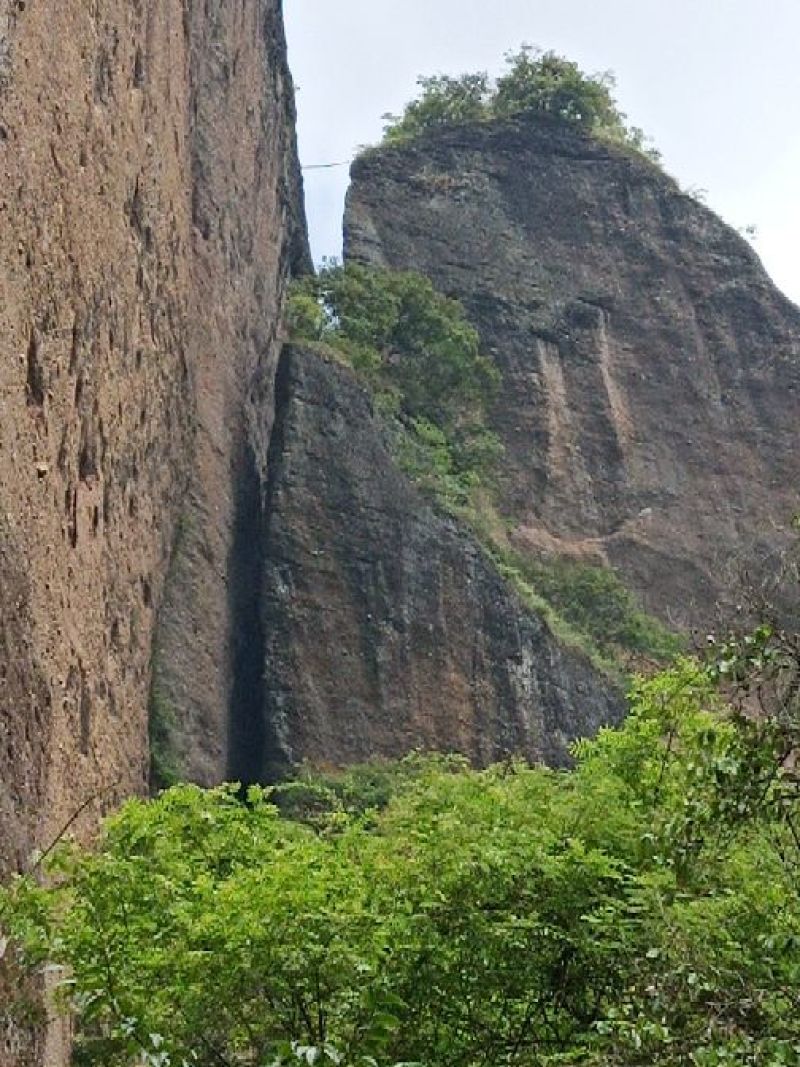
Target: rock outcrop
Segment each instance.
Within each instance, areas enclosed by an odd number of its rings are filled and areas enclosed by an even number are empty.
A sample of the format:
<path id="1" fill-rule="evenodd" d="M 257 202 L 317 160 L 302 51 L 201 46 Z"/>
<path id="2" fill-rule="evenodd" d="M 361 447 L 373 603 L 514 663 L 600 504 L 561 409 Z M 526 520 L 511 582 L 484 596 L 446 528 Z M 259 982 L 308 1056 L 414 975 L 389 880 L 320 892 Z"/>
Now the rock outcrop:
<path id="1" fill-rule="evenodd" d="M 156 617 L 163 689 L 185 710 L 183 752 L 189 772 L 200 780 L 220 779 L 227 768 L 227 722 L 239 621 L 237 536 L 242 498 L 266 462 L 279 312 L 288 272 L 308 266 L 295 138 L 292 86 L 286 63 L 280 1 L 61 0 L 56 4 L 0 0 L 0 719 L 0 871 L 19 866 L 82 811 L 73 828 L 82 829 L 123 797 L 147 789 L 148 698 Z"/>
<path id="2" fill-rule="evenodd" d="M 563 647 L 539 616 L 522 604 L 472 538 L 453 521 L 438 515 L 398 469 L 391 456 L 382 422 L 374 415 L 370 397 L 349 369 L 296 347 L 286 347 L 281 358 L 276 387 L 277 416 L 271 449 L 263 541 L 265 549 L 262 625 L 266 651 L 262 719 L 249 715 L 235 723 L 244 778 L 274 777 L 299 760 L 342 765 L 377 755 L 397 756 L 416 749 L 459 751 L 481 765 L 516 754 L 558 765 L 566 760 L 568 742 L 620 717 L 622 696 L 582 653 Z"/>
<path id="3" fill-rule="evenodd" d="M 517 547 L 614 565 L 650 610 L 678 627 L 705 622 L 736 581 L 739 564 L 776 546 L 800 501 L 800 454 L 796 439 L 800 406 L 800 311 L 774 287 L 748 244 L 647 160 L 590 138 L 557 121 L 524 117 L 519 120 L 466 126 L 421 137 L 410 144 L 371 150 L 354 164 L 345 220 L 345 256 L 353 260 L 427 273 L 441 291 L 461 299 L 504 379 L 493 420 L 506 448 L 501 510 L 514 520 Z"/>

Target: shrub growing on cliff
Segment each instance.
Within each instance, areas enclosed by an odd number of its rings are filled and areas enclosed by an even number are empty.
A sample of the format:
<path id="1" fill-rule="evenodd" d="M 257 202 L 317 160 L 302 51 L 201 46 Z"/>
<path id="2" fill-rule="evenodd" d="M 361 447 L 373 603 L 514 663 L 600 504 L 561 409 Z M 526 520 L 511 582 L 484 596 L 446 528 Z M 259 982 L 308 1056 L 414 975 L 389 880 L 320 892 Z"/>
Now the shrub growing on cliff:
<path id="1" fill-rule="evenodd" d="M 301 279 L 294 285 L 289 304 L 288 323 L 294 339 L 326 344 L 337 351 L 372 389 L 395 434 L 398 458 L 412 476 L 451 504 L 458 503 L 496 460 L 500 451 L 496 437 L 487 430 L 484 416 L 497 388 L 499 375 L 495 367 L 480 354 L 478 333 L 467 321 L 461 304 L 438 293 L 428 279 L 414 272 L 396 272 L 350 264 L 325 266 L 317 276 Z"/>
<path id="2" fill-rule="evenodd" d="M 603 655 L 614 657 L 622 651 L 635 654 L 663 663 L 672 659 L 685 648 L 683 640 L 641 609 L 634 596 L 610 567 L 594 566 L 567 559 L 542 559 L 510 551 L 506 556 L 508 563 L 519 570 L 525 581 L 575 630 L 588 636 Z"/>
<path id="3" fill-rule="evenodd" d="M 655 161 L 659 159 L 657 151 L 647 145 L 645 136 L 639 128 L 629 126 L 613 95 L 615 83 L 612 73 L 585 74 L 576 63 L 556 53 L 524 45 L 517 51 L 506 55 L 507 72 L 493 83 L 485 73 L 456 77 L 442 76 L 417 79 L 421 94 L 408 104 L 401 115 L 385 114 L 384 139 L 386 143 L 404 141 L 423 132 L 468 122 L 528 113 L 543 114 L 581 128 L 600 138 L 627 146 Z"/>
<path id="4" fill-rule="evenodd" d="M 543 52 L 524 45 L 518 52 L 507 56 L 508 72 L 498 80 L 492 103 L 493 113 L 500 116 L 528 112 L 535 112 L 552 116 L 589 130 L 623 128 L 624 122 L 612 95 L 614 80 L 609 73 L 585 75 L 577 64 L 552 52 Z"/>
<path id="5" fill-rule="evenodd" d="M 478 772 L 453 759 L 414 760 L 400 767 L 306 781 L 283 796 L 296 820 L 281 818 L 265 792 L 253 788 L 243 804 L 233 788 L 176 787 L 152 802 L 133 801 L 106 823 L 95 851 L 62 850 L 46 889 L 22 879 L 0 894 L 0 920 L 17 938 L 20 962 L 35 970 L 49 960 L 67 966 L 62 992 L 80 1021 L 77 1062 L 105 1067 L 228 1067 L 330 1064 L 347 1067 L 520 1065 L 647 1065 L 797 1064 L 800 1038 L 798 847 L 791 823 L 799 789 L 769 723 L 750 723 L 726 712 L 711 672 L 685 660 L 665 675 L 635 685 L 628 722 L 576 747 L 577 770 L 565 774 L 510 763 Z"/>
<path id="6" fill-rule="evenodd" d="M 417 83 L 421 90 L 420 96 L 406 105 L 402 116 L 386 114 L 382 117 L 386 123 L 385 138 L 387 142 L 403 140 L 423 130 L 428 130 L 481 119 L 487 117 L 491 92 L 489 76 L 484 71 L 474 74 L 464 74 L 458 77 L 443 75 L 417 78 Z"/>

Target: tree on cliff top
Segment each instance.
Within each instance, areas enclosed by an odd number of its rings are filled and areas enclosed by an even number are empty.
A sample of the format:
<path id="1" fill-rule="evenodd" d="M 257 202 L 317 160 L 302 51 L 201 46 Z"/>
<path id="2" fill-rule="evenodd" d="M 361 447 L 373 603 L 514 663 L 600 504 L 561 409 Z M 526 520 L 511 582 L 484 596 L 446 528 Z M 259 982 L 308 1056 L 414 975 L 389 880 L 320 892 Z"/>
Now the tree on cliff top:
<path id="1" fill-rule="evenodd" d="M 418 84 L 422 90 L 421 95 L 406 106 L 402 119 L 392 115 L 382 116 L 388 123 L 385 131 L 387 140 L 394 141 L 424 130 L 478 120 L 486 117 L 488 104 L 491 95 L 490 80 L 486 71 L 454 77 L 446 75 L 419 77 Z"/>
<path id="2" fill-rule="evenodd" d="M 421 94 L 406 106 L 402 115 L 385 114 L 384 143 L 396 143 L 412 138 L 422 132 L 469 122 L 529 113 L 547 115 L 583 129 L 600 138 L 630 147 L 657 162 L 659 153 L 646 145 L 646 139 L 641 129 L 629 126 L 613 95 L 615 81 L 612 73 L 585 74 L 577 64 L 554 52 L 523 45 L 518 51 L 506 53 L 507 72 L 493 83 L 486 72 L 453 77 L 445 75 L 418 78 Z"/>
<path id="3" fill-rule="evenodd" d="M 613 97 L 614 77 L 608 72 L 591 75 L 584 74 L 577 64 L 551 51 L 543 53 L 525 45 L 515 54 L 508 54 L 506 58 L 509 69 L 498 81 L 492 102 L 494 114 L 509 115 L 528 111 L 551 115 L 587 129 L 624 129 L 624 117 L 620 112 Z"/>

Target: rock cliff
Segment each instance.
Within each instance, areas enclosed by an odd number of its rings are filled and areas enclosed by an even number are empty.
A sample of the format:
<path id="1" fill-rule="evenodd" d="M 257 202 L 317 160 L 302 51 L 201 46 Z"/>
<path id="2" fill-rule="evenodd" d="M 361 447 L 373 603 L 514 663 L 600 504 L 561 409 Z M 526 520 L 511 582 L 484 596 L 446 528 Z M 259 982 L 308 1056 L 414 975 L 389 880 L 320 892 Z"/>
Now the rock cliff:
<path id="1" fill-rule="evenodd" d="M 157 659 L 164 667 L 158 683 L 184 710 L 185 764 L 199 781 L 225 775 L 228 714 L 241 613 L 237 535 L 242 501 L 266 462 L 279 311 L 288 272 L 308 266 L 290 76 L 287 67 L 279 1 L 61 0 L 56 4 L 0 0 L 0 672 L 0 870 L 21 865 L 87 804 L 75 827 L 89 824 L 122 797 L 146 789 L 148 766 L 148 698 L 156 616 L 160 616 Z"/>
<path id="2" fill-rule="evenodd" d="M 179 772 L 200 783 L 273 778 L 301 759 L 336 764 L 427 747 L 461 751 L 481 765 L 514 753 L 561 764 L 569 740 L 621 715 L 620 693 L 582 653 L 564 644 L 507 583 L 469 532 L 438 512 L 398 469 L 368 394 L 346 367 L 279 339 L 287 278 L 310 268 L 280 0 L 59 0 L 0 0 L 0 874 L 24 866 L 66 826 L 86 834 L 103 811 L 148 787 L 148 705 L 157 710 Z M 506 449 L 497 492 L 516 548 L 613 565 L 654 612 L 679 627 L 705 620 L 729 587 L 734 562 L 776 545 L 799 500 L 800 455 L 794 441 L 800 395 L 800 312 L 775 290 L 748 245 L 647 161 L 545 119 L 464 126 L 365 155 L 354 166 L 346 214 L 346 255 L 354 260 L 422 271 L 464 303 L 503 379 L 491 420 Z M 0 1062 L 26 1063 L 21 1034 L 0 1034 Z M 42 1056 L 58 1064 L 66 1054 L 52 1033 Z"/>
<path id="3" fill-rule="evenodd" d="M 369 396 L 348 369 L 295 347 L 287 347 L 281 357 L 276 390 L 278 414 L 270 453 L 269 485 L 264 528 L 263 625 L 266 653 L 262 718 L 248 717 L 236 723 L 242 760 L 239 772 L 250 779 L 276 775 L 299 759 L 342 765 L 377 755 L 398 756 L 418 748 L 461 752 L 482 765 L 516 753 L 554 764 L 565 762 L 567 741 L 590 734 L 622 714 L 622 696 L 582 655 L 561 645 L 538 615 L 524 607 L 474 541 L 451 520 L 439 516 L 396 467 Z"/>
<path id="4" fill-rule="evenodd" d="M 774 546 L 800 501 L 800 453 L 796 446 L 800 391 L 800 313 L 771 283 L 749 245 L 648 160 L 599 142 L 554 120 L 524 118 L 439 131 L 408 144 L 371 150 L 354 163 L 345 217 L 345 255 L 353 260 L 428 273 L 440 290 L 461 299 L 504 378 L 493 421 L 506 447 L 501 508 L 514 521 L 516 545 L 530 550 L 614 565 L 651 611 L 679 627 L 707 621 L 718 599 L 735 584 L 739 564 Z"/>

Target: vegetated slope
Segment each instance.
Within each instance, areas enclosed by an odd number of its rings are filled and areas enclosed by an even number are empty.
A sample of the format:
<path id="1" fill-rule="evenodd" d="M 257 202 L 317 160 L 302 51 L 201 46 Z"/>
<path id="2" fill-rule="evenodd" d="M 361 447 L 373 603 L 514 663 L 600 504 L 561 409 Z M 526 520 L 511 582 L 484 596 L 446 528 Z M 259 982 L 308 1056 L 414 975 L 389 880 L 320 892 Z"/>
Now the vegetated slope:
<path id="1" fill-rule="evenodd" d="M 154 625 L 161 610 L 163 661 L 171 664 L 163 684 L 187 708 L 187 766 L 198 779 L 223 777 L 237 601 L 230 593 L 240 484 L 265 460 L 280 304 L 287 273 L 307 260 L 294 129 L 292 86 L 286 66 L 280 0 L 193 4 L 160 0 L 6 4 L 0 10 L 0 578 L 0 868 L 20 865 L 86 803 L 83 826 L 122 797 L 146 789 L 149 757 L 147 712 Z M 160 608 L 178 526 L 183 532 L 166 611 Z"/>
<path id="2" fill-rule="evenodd" d="M 721 644 L 704 665 L 687 659 L 632 689 L 630 714 L 621 727 L 577 746 L 575 770 L 564 774 L 510 760 L 478 773 L 456 757 L 415 757 L 394 763 L 376 761 L 343 773 L 305 774 L 273 791 L 251 788 L 244 803 L 236 786 L 208 791 L 184 784 L 148 803 L 132 800 L 105 825 L 94 850 L 62 849 L 49 885 L 32 878 L 0 890 L 0 918 L 25 946 L 8 948 L 28 972 L 48 959 L 69 969 L 62 1004 L 72 1005 L 80 1024 L 75 1061 L 99 1067 L 147 1062 L 243 1065 L 304 1062 L 353 1067 L 367 1062 L 560 1067 L 616 1067 L 798 1064 L 800 979 L 795 951 L 800 913 L 797 884 L 800 843 L 796 822 L 800 780 L 785 758 L 798 742 L 797 631 L 761 628 Z M 764 714 L 756 720 L 735 710 L 755 687 L 764 695 Z"/>
<path id="3" fill-rule="evenodd" d="M 301 759 L 340 765 L 377 755 L 398 756 L 418 748 L 459 751 L 481 766 L 515 753 L 556 765 L 565 761 L 568 742 L 620 718 L 623 704 L 619 689 L 581 653 L 562 644 L 538 614 L 526 608 L 468 532 L 456 522 L 439 514 L 394 463 L 384 422 L 375 414 L 370 396 L 349 369 L 300 347 L 286 346 L 281 357 L 264 534 L 263 627 L 266 652 L 263 720 L 248 714 L 234 722 L 239 774 L 252 781 L 274 776 Z"/>
<path id="4" fill-rule="evenodd" d="M 800 398 L 800 312 L 773 286 L 748 244 L 650 162 L 635 153 L 604 144 L 559 120 L 524 116 L 513 120 L 465 125 L 419 136 L 403 144 L 370 150 L 354 163 L 345 216 L 345 255 L 348 260 L 424 272 L 443 293 L 459 297 L 504 377 L 492 421 L 506 448 L 500 509 L 513 519 L 517 547 L 616 566 L 649 609 L 678 627 L 705 621 L 734 581 L 741 562 L 776 545 L 800 500 L 800 458 L 795 441 Z"/>

